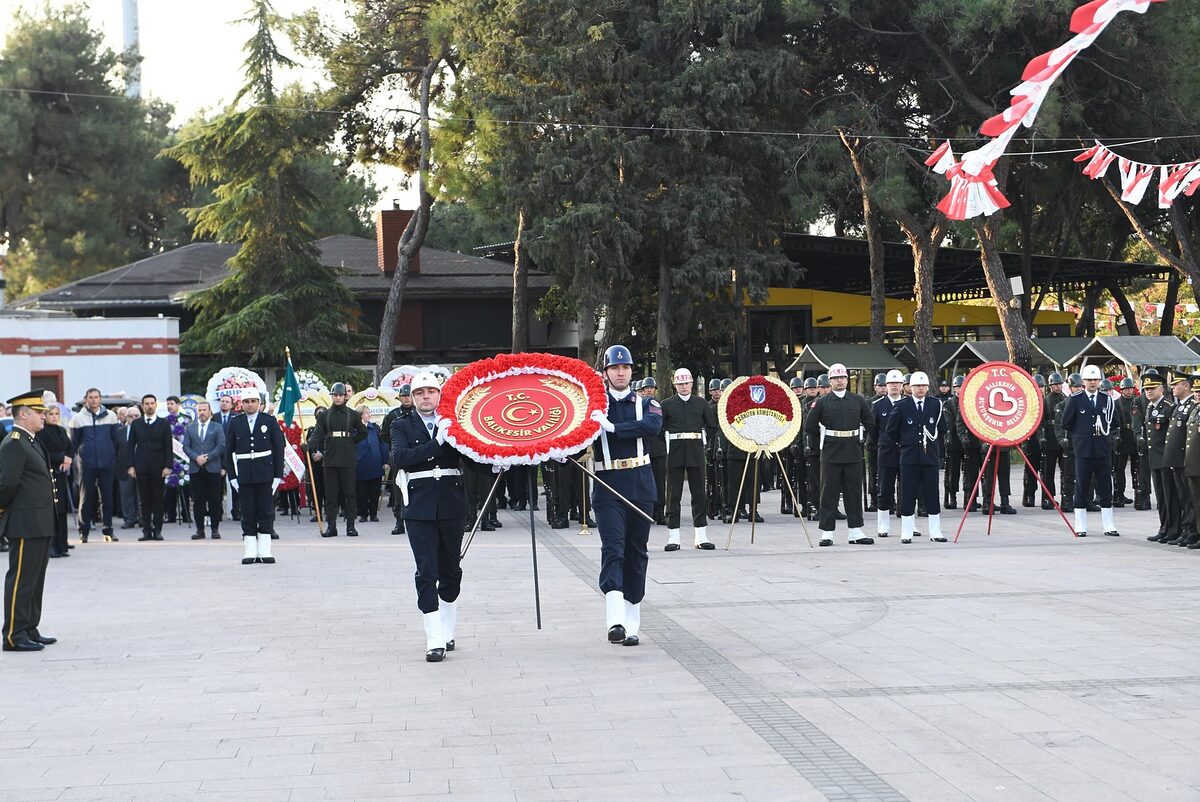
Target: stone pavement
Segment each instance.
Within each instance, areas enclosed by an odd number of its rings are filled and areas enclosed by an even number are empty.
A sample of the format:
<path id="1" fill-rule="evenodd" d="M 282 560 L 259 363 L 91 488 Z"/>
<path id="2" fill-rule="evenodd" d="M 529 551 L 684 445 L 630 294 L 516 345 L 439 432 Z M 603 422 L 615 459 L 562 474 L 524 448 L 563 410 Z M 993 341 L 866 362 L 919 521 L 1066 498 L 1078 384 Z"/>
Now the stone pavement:
<path id="1" fill-rule="evenodd" d="M 384 523 L 363 525 L 363 537 L 321 540 L 312 524 L 280 521 L 276 566 L 240 566 L 241 543 L 231 525 L 223 541 L 190 542 L 185 526 L 168 526 L 164 543 L 88 543 L 49 567 L 43 631 L 61 639 L 42 653 L 0 656 L 0 800 L 319 800 L 416 798 L 466 800 L 1200 800 L 1200 577 L 1200 553 L 1145 542 L 1157 514 L 1116 511 L 1123 538 L 1072 539 L 1055 513 L 1032 509 L 998 519 L 989 538 L 983 516 L 971 516 L 959 543 L 901 545 L 896 535 L 871 547 L 809 548 L 797 519 L 781 517 L 772 492 L 751 546 L 748 525 L 738 525 L 731 551 L 664 553 L 665 529 L 655 527 L 641 647 L 609 646 L 595 579 L 600 539 L 537 524 L 543 630 L 535 629 L 528 515 L 503 511 L 504 530 L 479 535 L 466 560 L 457 649 L 441 664 L 425 664 L 408 544 Z M 723 547 L 728 527 L 713 526 L 709 534 Z"/>

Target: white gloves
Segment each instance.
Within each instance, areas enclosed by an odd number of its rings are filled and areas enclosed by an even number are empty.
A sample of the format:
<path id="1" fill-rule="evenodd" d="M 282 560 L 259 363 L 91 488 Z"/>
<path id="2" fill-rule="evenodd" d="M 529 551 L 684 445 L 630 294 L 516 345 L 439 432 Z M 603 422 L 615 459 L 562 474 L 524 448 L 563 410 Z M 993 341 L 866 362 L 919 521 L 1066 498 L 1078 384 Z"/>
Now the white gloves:
<path id="1" fill-rule="evenodd" d="M 282 479 L 278 478 L 274 478 L 272 484 L 272 496 L 274 494 L 282 483 Z"/>
<path id="2" fill-rule="evenodd" d="M 446 441 L 448 431 L 453 421 L 449 418 L 445 417 L 441 417 L 437 420 L 436 427 L 436 433 L 435 438 L 439 444 L 444 444 Z"/>
<path id="3" fill-rule="evenodd" d="M 237 479 L 230 479 L 230 486 L 234 492 L 239 492 L 239 483 Z"/>
<path id="4" fill-rule="evenodd" d="M 594 410 L 591 415 L 591 419 L 599 424 L 603 430 L 610 433 L 615 432 L 615 426 L 610 422 L 605 413 L 599 410 Z"/>

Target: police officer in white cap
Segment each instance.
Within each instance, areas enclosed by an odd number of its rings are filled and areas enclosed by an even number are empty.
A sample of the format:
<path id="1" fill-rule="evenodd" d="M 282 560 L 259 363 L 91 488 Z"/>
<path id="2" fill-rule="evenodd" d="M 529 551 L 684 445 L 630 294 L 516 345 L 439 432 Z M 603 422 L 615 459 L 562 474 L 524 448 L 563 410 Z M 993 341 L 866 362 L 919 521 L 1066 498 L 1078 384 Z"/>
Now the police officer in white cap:
<path id="1" fill-rule="evenodd" d="M 875 422 L 874 434 L 868 442 L 869 449 L 875 456 L 877 487 L 872 490 L 876 499 L 877 537 L 888 537 L 890 533 L 890 515 L 896 504 L 896 487 L 900 469 L 900 452 L 899 445 L 888 432 L 887 426 L 895 408 L 902 400 L 903 374 L 898 370 L 892 369 L 885 376 L 885 395 L 876 398 L 872 404 L 872 412 Z"/>
<path id="2" fill-rule="evenodd" d="M 692 393 L 694 377 L 686 367 L 675 371 L 673 382 L 676 394 L 662 402 L 662 417 L 667 446 L 668 488 L 667 512 L 668 542 L 665 547 L 666 552 L 680 549 L 681 502 L 683 485 L 686 478 L 690 495 L 695 549 L 712 550 L 716 547 L 706 536 L 706 514 L 707 500 L 704 478 L 706 442 L 716 436 L 717 422 L 713 407 Z"/>
<path id="3" fill-rule="evenodd" d="M 423 372 L 415 376 L 410 386 L 415 412 L 395 419 L 392 425 L 391 464 L 397 468 L 396 484 L 403 496 L 403 515 L 416 566 L 415 581 L 418 607 L 423 614 L 427 662 L 441 662 L 448 651 L 454 651 L 458 599 L 461 587 L 460 554 L 467 508 L 459 453 L 445 439 L 453 420 L 436 414 L 442 387 L 433 373 Z"/>
<path id="4" fill-rule="evenodd" d="M 912 543 L 915 527 L 915 510 L 918 498 L 922 499 L 928 514 L 930 539 L 934 542 L 946 542 L 940 526 L 939 471 L 941 463 L 941 450 L 945 426 L 942 401 L 928 394 L 929 380 L 925 372 L 917 371 L 910 376 L 911 396 L 904 397 L 896 406 L 887 423 L 889 437 L 898 443 L 900 451 L 900 487 L 901 543 Z"/>
<path id="5" fill-rule="evenodd" d="M 875 424 L 868 401 L 860 395 L 847 392 L 848 372 L 844 365 L 835 362 L 829 369 L 830 392 L 819 398 L 805 419 L 806 449 L 811 450 L 813 444 L 823 437 L 820 447 L 820 546 L 832 546 L 839 495 L 845 499 L 849 544 L 869 545 L 874 543 L 874 539 L 863 534 L 863 507 L 862 494 L 864 477 L 863 434 L 872 437 Z"/>
<path id="6" fill-rule="evenodd" d="M 1113 484 L 1112 469 L 1113 437 L 1119 433 L 1113 427 L 1114 417 L 1117 413 L 1115 400 L 1099 389 L 1103 377 L 1097 365 L 1086 365 L 1082 372 L 1084 390 L 1066 399 L 1056 428 L 1061 437 L 1069 438 L 1075 459 L 1075 487 L 1074 500 L 1075 528 L 1078 536 L 1086 536 L 1088 528 L 1087 508 L 1092 499 L 1093 483 L 1102 518 L 1104 535 L 1119 537 L 1113 518 L 1112 499 Z"/>
<path id="7" fill-rule="evenodd" d="M 232 490 L 237 491 L 241 510 L 241 524 L 245 549 L 242 564 L 274 564 L 275 560 L 270 550 L 274 521 L 273 496 L 283 478 L 285 439 L 277 419 L 261 410 L 263 398 L 257 390 L 247 389 L 242 392 L 242 414 L 231 419 L 227 434 L 226 468 Z"/>

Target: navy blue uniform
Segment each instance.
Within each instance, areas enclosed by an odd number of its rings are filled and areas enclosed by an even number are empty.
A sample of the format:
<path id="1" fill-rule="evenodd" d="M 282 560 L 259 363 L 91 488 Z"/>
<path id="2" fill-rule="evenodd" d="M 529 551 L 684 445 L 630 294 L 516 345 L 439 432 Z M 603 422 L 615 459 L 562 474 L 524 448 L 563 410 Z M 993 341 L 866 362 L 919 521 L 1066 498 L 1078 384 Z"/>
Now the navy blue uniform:
<path id="1" fill-rule="evenodd" d="M 434 425 L 415 412 L 395 418 L 391 427 L 391 463 L 397 470 L 397 485 L 406 496 L 403 500 L 403 514 L 416 568 L 414 577 L 418 597 L 417 604 L 423 614 L 439 611 L 439 600 L 449 603 L 457 601 L 461 587 L 460 555 L 466 512 L 466 501 L 459 454 L 449 443 L 437 443 Z M 436 474 L 407 478 L 415 474 Z"/>
<path id="2" fill-rule="evenodd" d="M 651 516 L 657 497 L 657 490 L 644 439 L 652 437 L 661 431 L 662 419 L 659 406 L 631 392 L 622 399 L 618 399 L 609 391 L 607 419 L 616 427 L 613 433 L 603 432 L 593 448 L 597 476 L 644 512 Z M 621 591 L 628 604 L 639 604 L 644 597 L 648 555 L 647 550 L 650 522 L 629 509 L 607 488 L 597 483 L 593 500 L 595 514 L 602 543 L 602 557 L 599 585 L 602 592 Z M 621 459 L 645 463 L 625 468 L 617 467 Z"/>
<path id="3" fill-rule="evenodd" d="M 944 432 L 943 411 L 942 402 L 935 397 L 928 396 L 920 401 L 914 397 L 905 397 L 896 406 L 888 422 L 888 433 L 898 444 L 900 452 L 900 513 L 902 517 L 914 516 L 918 493 L 930 515 L 940 515 L 940 502 L 938 490 L 938 475 L 941 462 L 941 448 Z"/>
<path id="4" fill-rule="evenodd" d="M 1112 466 L 1113 443 L 1110 437 L 1114 419 L 1120 424 L 1114 400 L 1104 392 L 1097 392 L 1092 402 L 1086 392 L 1080 391 L 1065 400 L 1057 428 L 1060 437 L 1068 437 L 1075 457 L 1075 482 L 1074 507 L 1085 509 L 1091 501 L 1093 480 L 1095 484 L 1097 503 L 1102 508 L 1111 508 L 1113 487 Z"/>
<path id="5" fill-rule="evenodd" d="M 889 396 L 885 395 L 872 401 L 872 411 L 875 421 L 874 435 L 871 439 L 872 452 L 875 456 L 877 483 L 875 490 L 878 510 L 889 511 L 894 510 L 896 485 L 900 464 L 900 448 L 893 435 L 888 432 L 888 424 L 896 406 L 903 400 L 903 396 L 894 403 Z"/>
<path id="6" fill-rule="evenodd" d="M 259 411 L 251 428 L 248 415 L 242 414 L 232 417 L 227 428 L 226 469 L 230 480 L 237 480 L 243 538 L 273 532 L 274 513 L 272 485 L 275 479 L 282 479 L 284 472 L 284 437 L 277 420 L 272 416 Z"/>

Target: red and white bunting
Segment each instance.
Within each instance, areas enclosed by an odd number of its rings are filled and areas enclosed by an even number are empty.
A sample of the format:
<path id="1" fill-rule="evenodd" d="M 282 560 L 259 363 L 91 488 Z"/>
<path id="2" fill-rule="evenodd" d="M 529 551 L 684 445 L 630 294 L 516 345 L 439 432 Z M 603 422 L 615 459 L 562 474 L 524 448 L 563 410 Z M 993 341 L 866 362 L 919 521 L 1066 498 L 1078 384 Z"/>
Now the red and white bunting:
<path id="1" fill-rule="evenodd" d="M 1074 162 L 1087 162 L 1082 171 L 1084 175 L 1094 180 L 1104 177 L 1109 165 L 1116 161 L 1120 175 L 1123 201 L 1135 205 L 1143 200 L 1155 171 L 1159 174 L 1158 204 L 1161 209 L 1168 209 L 1181 194 L 1190 197 L 1200 188 L 1200 159 L 1174 164 L 1146 164 L 1120 157 L 1102 143 L 1097 142 L 1074 158 Z"/>
<path id="2" fill-rule="evenodd" d="M 993 170 L 1020 126 L 1031 127 L 1050 87 L 1077 55 L 1093 43 L 1117 14 L 1126 11 L 1145 13 L 1151 4 L 1166 0 L 1094 0 L 1076 8 L 1072 16 L 1069 30 L 1076 35 L 1062 45 L 1031 60 L 1023 71 L 1021 83 L 1011 90 L 1012 100 L 1009 108 L 985 121 L 979 132 L 993 139 L 981 147 L 963 155 L 961 160 L 936 171 L 950 177 L 951 190 L 937 207 L 951 219 L 961 220 L 980 215 L 989 215 L 1009 204 L 998 189 Z M 946 151 L 939 148 L 932 166 L 941 166 Z"/>

